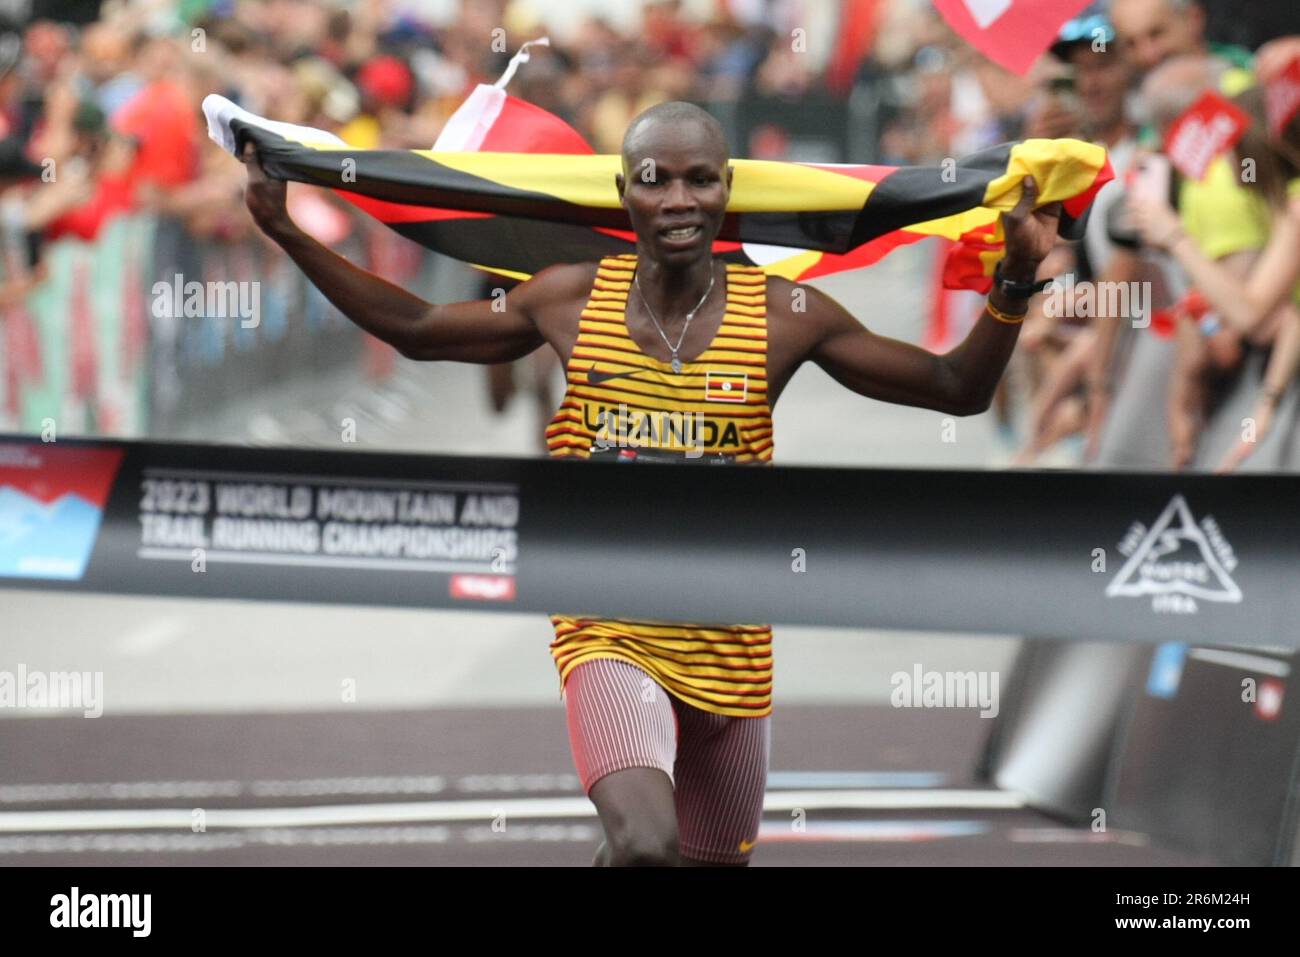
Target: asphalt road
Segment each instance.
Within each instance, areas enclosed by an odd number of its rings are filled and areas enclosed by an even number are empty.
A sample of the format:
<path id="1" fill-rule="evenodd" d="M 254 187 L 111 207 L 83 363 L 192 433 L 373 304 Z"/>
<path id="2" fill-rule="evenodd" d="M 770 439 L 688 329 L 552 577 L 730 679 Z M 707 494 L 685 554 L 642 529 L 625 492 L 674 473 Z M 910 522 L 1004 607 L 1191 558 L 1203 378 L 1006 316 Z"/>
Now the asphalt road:
<path id="1" fill-rule="evenodd" d="M 587 865 L 599 839 L 599 825 L 570 767 L 562 709 L 554 707 L 269 714 L 166 715 L 9 721 L 4 732 L 4 783 L 0 785 L 0 865 L 290 865 L 373 864 L 416 865 Z M 861 707 L 790 706 L 776 710 L 773 727 L 773 765 L 755 865 L 1073 865 L 1195 864 L 1196 858 L 1153 847 L 1139 834 L 1064 826 L 971 779 L 971 769 L 989 725 L 972 712 Z"/>

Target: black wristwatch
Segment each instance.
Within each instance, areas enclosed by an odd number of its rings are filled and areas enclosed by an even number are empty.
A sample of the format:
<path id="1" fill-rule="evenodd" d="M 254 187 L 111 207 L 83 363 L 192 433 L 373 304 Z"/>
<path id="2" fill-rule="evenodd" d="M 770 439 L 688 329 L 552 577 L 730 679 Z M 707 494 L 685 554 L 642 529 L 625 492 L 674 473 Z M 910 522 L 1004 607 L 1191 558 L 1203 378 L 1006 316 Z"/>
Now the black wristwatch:
<path id="1" fill-rule="evenodd" d="M 1005 278 L 1002 274 L 1002 266 L 1003 260 L 999 260 L 993 278 L 995 287 L 999 289 L 1004 296 L 1011 299 L 1028 299 L 1036 294 L 1046 291 L 1056 281 L 1051 278 L 1039 281 L 1018 282 Z"/>

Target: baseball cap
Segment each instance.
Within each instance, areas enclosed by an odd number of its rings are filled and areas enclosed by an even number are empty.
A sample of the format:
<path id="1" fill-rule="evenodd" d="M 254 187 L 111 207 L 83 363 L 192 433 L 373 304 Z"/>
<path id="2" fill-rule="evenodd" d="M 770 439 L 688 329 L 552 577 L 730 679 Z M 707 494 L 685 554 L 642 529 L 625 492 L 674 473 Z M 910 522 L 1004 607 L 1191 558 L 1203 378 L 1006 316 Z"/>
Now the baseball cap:
<path id="1" fill-rule="evenodd" d="M 1057 39 L 1050 48 L 1051 54 L 1061 60 L 1067 59 L 1071 49 L 1079 44 L 1091 44 L 1099 40 L 1104 43 L 1108 44 L 1115 40 L 1115 31 L 1108 12 L 1108 2 L 1096 2 L 1091 4 L 1076 17 L 1066 22 L 1059 31 Z"/>
<path id="2" fill-rule="evenodd" d="M 414 85 L 414 80 L 409 68 L 404 61 L 397 57 L 389 55 L 381 55 L 373 58 L 362 66 L 356 77 L 356 84 L 359 89 L 384 105 L 400 107 L 404 105 L 410 96 Z"/>

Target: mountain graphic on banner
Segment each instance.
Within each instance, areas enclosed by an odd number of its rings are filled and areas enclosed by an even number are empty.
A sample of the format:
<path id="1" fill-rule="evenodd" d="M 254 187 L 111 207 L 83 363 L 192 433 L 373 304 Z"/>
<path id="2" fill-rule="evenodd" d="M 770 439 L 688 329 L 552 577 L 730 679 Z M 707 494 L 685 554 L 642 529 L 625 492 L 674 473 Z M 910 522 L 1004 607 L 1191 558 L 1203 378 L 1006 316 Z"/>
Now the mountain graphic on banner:
<path id="1" fill-rule="evenodd" d="M 82 577 L 94 547 L 105 506 L 124 453 L 120 448 L 30 442 L 0 442 L 0 576 L 76 580 Z"/>
<path id="2" fill-rule="evenodd" d="M 0 488 L 0 576 L 80 578 L 94 542 L 101 516 L 100 509 L 75 494 L 68 494 L 48 505 L 12 487 L 4 486 Z"/>

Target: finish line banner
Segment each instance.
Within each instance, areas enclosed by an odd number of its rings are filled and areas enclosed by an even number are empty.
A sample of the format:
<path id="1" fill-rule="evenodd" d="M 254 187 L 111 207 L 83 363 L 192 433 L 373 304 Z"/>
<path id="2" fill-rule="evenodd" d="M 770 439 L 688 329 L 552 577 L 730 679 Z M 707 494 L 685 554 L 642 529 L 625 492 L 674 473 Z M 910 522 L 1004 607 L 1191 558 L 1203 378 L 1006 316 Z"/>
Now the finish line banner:
<path id="1" fill-rule="evenodd" d="M 706 623 L 771 623 L 951 631 L 1148 642 L 1175 641 L 1300 649 L 1300 476 L 706 467 L 415 455 L 69 439 L 47 444 L 26 436 L 0 436 L 0 586 L 104 593 L 551 613 Z"/>

